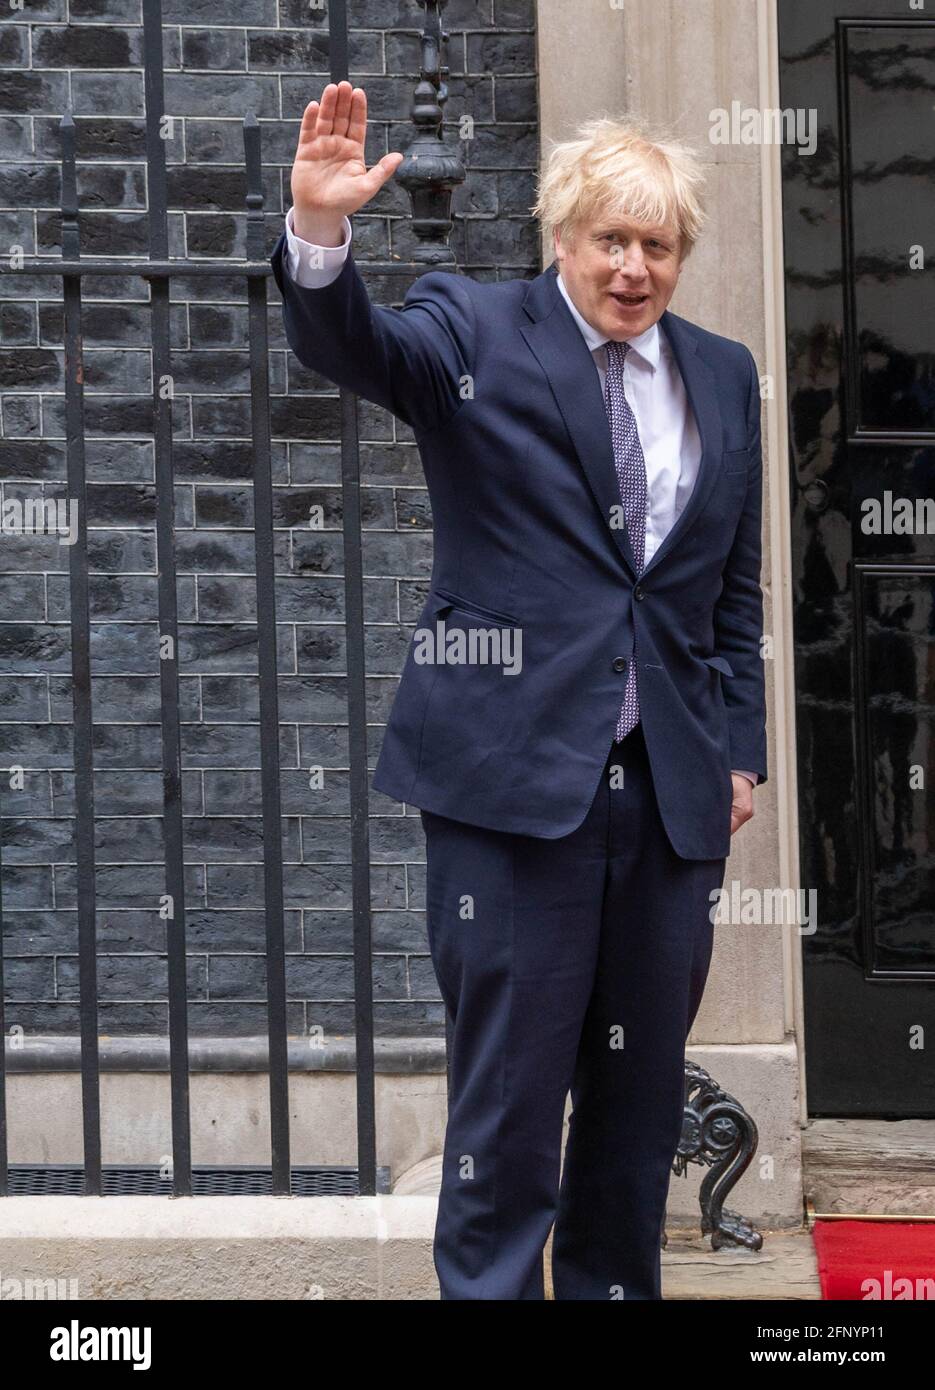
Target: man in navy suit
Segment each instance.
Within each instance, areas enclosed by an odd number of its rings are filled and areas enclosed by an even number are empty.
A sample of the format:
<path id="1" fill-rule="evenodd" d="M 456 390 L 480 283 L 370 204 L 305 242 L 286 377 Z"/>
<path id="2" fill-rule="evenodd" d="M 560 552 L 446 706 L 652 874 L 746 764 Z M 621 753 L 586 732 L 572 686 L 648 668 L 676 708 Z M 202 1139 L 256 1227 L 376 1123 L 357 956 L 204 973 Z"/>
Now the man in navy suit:
<path id="1" fill-rule="evenodd" d="M 373 787 L 420 809 L 426 837 L 428 935 L 433 964 L 452 1026 L 449 1107 L 434 1254 L 442 1299 L 543 1299 L 543 1249 L 554 1222 L 552 1277 L 556 1299 L 661 1299 L 660 1247 L 669 1177 L 681 1130 L 685 1043 L 703 993 L 730 836 L 752 815 L 753 784 L 767 778 L 762 655 L 760 392 L 749 349 L 673 315 L 667 307 L 703 219 L 697 191 L 702 174 L 690 151 L 603 118 L 551 152 L 535 211 L 554 238 L 556 262 L 535 279 L 486 284 L 440 270 L 419 277 L 399 310 L 372 305 L 350 254 L 350 215 L 370 200 L 403 159 L 393 152 L 368 171 L 365 161 L 366 95 L 348 83 L 332 84 L 304 112 L 292 178 L 293 205 L 272 256 L 289 345 L 304 364 L 389 410 L 415 432 L 433 509 L 433 574 L 376 765 Z M 569 1089 L 573 1108 L 562 1168 L 562 1122 Z"/>

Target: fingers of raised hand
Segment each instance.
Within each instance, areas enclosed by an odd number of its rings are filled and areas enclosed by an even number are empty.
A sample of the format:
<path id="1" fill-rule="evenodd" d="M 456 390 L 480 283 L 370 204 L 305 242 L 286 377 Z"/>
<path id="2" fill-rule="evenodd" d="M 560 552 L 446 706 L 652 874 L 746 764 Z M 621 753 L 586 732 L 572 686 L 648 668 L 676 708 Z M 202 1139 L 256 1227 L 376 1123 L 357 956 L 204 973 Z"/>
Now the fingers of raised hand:
<path id="1" fill-rule="evenodd" d="M 329 84 L 323 90 L 318 113 L 317 129 L 319 134 L 326 135 L 332 134 L 356 139 L 355 131 L 359 128 L 362 139 L 366 123 L 366 98 L 362 88 L 353 88 L 348 80 Z"/>
<path id="2" fill-rule="evenodd" d="M 323 90 L 320 100 L 310 101 L 304 109 L 299 137 L 299 145 L 305 144 L 318 137 L 333 135 L 350 139 L 363 148 L 366 136 L 367 104 L 366 94 L 362 88 L 352 88 L 350 82 L 343 81 L 339 84 L 329 83 Z"/>

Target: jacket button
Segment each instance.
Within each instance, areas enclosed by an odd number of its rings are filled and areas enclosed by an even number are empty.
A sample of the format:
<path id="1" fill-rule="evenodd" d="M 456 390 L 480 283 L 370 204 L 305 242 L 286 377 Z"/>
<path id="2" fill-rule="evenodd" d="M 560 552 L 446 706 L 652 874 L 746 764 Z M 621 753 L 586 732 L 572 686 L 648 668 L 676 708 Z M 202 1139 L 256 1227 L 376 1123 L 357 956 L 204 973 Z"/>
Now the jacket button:
<path id="1" fill-rule="evenodd" d="M 627 659 L 621 656 L 614 658 L 612 665 L 614 670 L 618 672 L 621 672 L 625 670 L 627 666 Z"/>
<path id="2" fill-rule="evenodd" d="M 633 594 L 634 598 L 638 601 L 642 600 L 645 596 L 645 591 L 639 583 L 634 589 Z"/>

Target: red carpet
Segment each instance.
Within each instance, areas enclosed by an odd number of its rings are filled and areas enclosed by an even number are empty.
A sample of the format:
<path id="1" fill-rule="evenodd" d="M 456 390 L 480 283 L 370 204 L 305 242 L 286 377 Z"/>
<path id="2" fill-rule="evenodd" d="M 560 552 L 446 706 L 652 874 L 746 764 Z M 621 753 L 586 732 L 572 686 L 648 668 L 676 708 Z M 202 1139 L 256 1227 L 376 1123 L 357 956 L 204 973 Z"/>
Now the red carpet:
<path id="1" fill-rule="evenodd" d="M 817 1254 L 823 1300 L 881 1300 L 935 1299 L 935 1222 L 834 1220 L 815 1222 L 812 1233 Z"/>

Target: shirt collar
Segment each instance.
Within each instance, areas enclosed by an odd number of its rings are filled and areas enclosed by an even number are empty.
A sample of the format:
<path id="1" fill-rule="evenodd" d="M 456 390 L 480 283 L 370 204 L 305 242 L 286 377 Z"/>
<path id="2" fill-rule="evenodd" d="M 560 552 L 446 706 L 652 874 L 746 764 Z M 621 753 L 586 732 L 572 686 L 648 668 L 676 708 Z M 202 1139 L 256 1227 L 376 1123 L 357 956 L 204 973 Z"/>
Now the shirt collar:
<path id="1" fill-rule="evenodd" d="M 638 353 L 654 372 L 657 367 L 662 353 L 658 321 L 642 333 L 628 340 L 632 350 Z M 600 333 L 582 316 L 572 300 L 558 270 L 555 275 L 559 288 L 591 352 L 608 342 L 607 336 Z"/>

